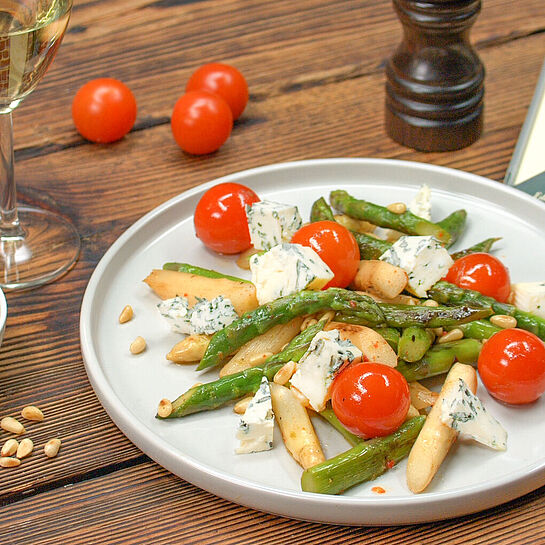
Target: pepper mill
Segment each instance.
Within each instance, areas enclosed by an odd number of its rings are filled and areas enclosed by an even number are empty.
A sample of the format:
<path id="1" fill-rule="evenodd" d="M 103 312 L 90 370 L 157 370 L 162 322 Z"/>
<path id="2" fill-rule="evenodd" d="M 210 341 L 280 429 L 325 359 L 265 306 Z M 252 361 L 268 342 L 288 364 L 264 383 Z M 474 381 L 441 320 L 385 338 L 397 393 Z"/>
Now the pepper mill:
<path id="1" fill-rule="evenodd" d="M 396 142 L 421 151 L 444 151 L 460 149 L 471 144 L 480 137 L 483 122 L 484 66 L 469 42 L 469 31 L 481 9 L 481 0 L 392 0 L 405 34 L 402 42 L 388 62 L 386 68 L 386 98 L 385 121 L 387 133 Z"/>

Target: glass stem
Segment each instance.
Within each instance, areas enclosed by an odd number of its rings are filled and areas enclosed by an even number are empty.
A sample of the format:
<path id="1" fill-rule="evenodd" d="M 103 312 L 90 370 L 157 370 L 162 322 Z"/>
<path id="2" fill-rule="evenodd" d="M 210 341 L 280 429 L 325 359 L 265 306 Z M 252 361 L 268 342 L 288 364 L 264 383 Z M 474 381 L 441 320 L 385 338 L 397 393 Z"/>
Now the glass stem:
<path id="1" fill-rule="evenodd" d="M 19 223 L 16 200 L 16 187 L 14 175 L 13 125 L 11 112 L 0 114 L 0 224 L 0 238 L 4 239 L 9 238 L 20 238 L 24 236 L 24 232 Z"/>

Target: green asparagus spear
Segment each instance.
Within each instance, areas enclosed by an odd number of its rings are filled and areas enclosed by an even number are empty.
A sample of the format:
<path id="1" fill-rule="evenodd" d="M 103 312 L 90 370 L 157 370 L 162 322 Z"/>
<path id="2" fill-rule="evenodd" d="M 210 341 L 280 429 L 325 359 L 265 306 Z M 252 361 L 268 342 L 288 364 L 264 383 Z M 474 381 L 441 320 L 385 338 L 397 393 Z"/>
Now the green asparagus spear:
<path id="1" fill-rule="evenodd" d="M 494 238 L 489 238 L 467 248 L 451 254 L 452 259 L 455 260 L 470 254 L 483 252 L 485 253 L 489 253 L 492 247 L 497 241 L 501 240 L 501 237 Z"/>
<path id="2" fill-rule="evenodd" d="M 284 350 L 277 354 L 272 356 L 261 366 L 253 367 L 237 373 L 223 377 L 215 381 L 197 386 L 191 388 L 172 402 L 172 413 L 166 418 L 176 418 L 203 411 L 216 409 L 228 402 L 256 392 L 264 375 L 271 381 L 277 372 L 287 361 L 299 361 L 308 348 L 313 338 L 325 325 L 326 321 L 320 321 L 310 326 L 292 340 Z"/>
<path id="3" fill-rule="evenodd" d="M 337 494 L 357 484 L 374 479 L 386 472 L 392 465 L 397 463 L 407 456 L 425 421 L 425 416 L 420 416 L 407 421 L 394 433 L 385 437 L 372 439 L 361 443 L 341 454 L 305 470 L 301 478 L 302 491 L 328 494 Z"/>
<path id="4" fill-rule="evenodd" d="M 320 197 L 318 200 L 313 203 L 311 210 L 310 217 L 310 221 L 312 222 L 325 221 L 323 220 L 335 221 L 334 215 L 330 207 L 324 198 Z"/>
<path id="5" fill-rule="evenodd" d="M 461 340 L 435 345 L 431 347 L 420 361 L 412 363 L 399 360 L 396 369 L 405 377 L 408 382 L 419 380 L 448 372 L 455 361 L 459 361 L 463 363 L 472 364 L 477 361 L 481 348 L 481 344 L 478 340 L 472 339 L 461 339 Z"/>
<path id="6" fill-rule="evenodd" d="M 501 303 L 490 297 L 483 295 L 476 291 L 464 289 L 445 281 L 439 281 L 427 292 L 430 297 L 441 303 L 456 304 L 468 304 L 485 305 L 491 307 L 496 314 L 503 314 L 513 316 L 517 319 L 517 327 L 531 332 L 535 334 L 543 340 L 545 340 L 545 319 L 528 312 L 523 311 L 518 309 L 514 306 L 506 303 Z"/>
<path id="7" fill-rule="evenodd" d="M 392 327 L 377 327 L 379 328 L 374 328 L 388 343 L 392 348 L 396 353 L 398 349 L 398 345 L 400 337 L 400 332 L 396 329 Z"/>
<path id="8" fill-rule="evenodd" d="M 249 282 L 248 280 L 224 274 L 220 272 L 185 263 L 170 262 L 172 263 L 166 263 L 162 266 L 164 270 L 171 270 L 193 274 L 209 278 L 222 278 L 230 280 L 237 282 Z"/>
<path id="9" fill-rule="evenodd" d="M 467 217 L 467 212 L 463 209 L 455 211 L 445 218 L 436 224 L 445 230 L 450 234 L 450 240 L 447 245 L 447 248 L 451 246 L 458 240 L 462 233 L 463 233 Z"/>
<path id="10" fill-rule="evenodd" d="M 411 326 L 404 329 L 399 340 L 397 353 L 400 358 L 408 362 L 415 362 L 422 359 L 436 337 L 431 331 L 422 327 L 415 326 Z"/>
<path id="11" fill-rule="evenodd" d="M 450 243 L 451 235 L 447 230 L 438 225 L 417 216 L 408 211 L 401 214 L 397 214 L 390 212 L 387 208 L 362 200 L 356 199 L 343 190 L 331 191 L 330 197 L 331 205 L 335 208 L 350 216 L 367 221 L 379 226 L 390 228 L 412 235 L 432 235 L 437 238 L 440 242 L 446 245 Z"/>
<path id="12" fill-rule="evenodd" d="M 487 320 L 476 320 L 465 324 L 460 324 L 456 326 L 450 326 L 446 329 L 450 330 L 456 328 L 461 329 L 464 334 L 464 337 L 480 340 L 485 340 L 491 337 L 495 333 L 502 329 L 494 325 Z"/>
<path id="13" fill-rule="evenodd" d="M 338 419 L 333 410 L 329 405 L 323 410 L 317 413 L 341 434 L 352 446 L 354 446 L 363 442 L 363 439 L 353 434 L 345 428 L 342 424 Z"/>

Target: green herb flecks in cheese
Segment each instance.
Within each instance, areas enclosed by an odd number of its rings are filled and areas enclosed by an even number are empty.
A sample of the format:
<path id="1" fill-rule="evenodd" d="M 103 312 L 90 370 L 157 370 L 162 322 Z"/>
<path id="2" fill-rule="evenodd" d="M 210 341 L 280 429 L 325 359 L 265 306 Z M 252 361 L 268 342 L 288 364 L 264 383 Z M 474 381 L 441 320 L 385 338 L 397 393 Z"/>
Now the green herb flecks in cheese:
<path id="1" fill-rule="evenodd" d="M 269 201 L 264 200 L 254 203 L 250 205 L 246 205 L 246 212 L 252 245 L 257 249 L 264 250 L 268 250 L 275 246 L 284 242 L 289 242 L 296 231 L 301 227 L 302 223 L 300 215 L 296 206 Z"/>
<path id="2" fill-rule="evenodd" d="M 250 259 L 250 267 L 252 274 L 252 281 L 256 288 L 256 293 L 259 304 L 264 304 L 280 297 L 295 293 L 304 289 L 312 289 L 319 290 L 332 279 L 334 275 L 331 270 L 321 259 L 313 249 L 297 244 L 283 243 L 272 248 L 262 255 L 253 255 Z"/>
<path id="3" fill-rule="evenodd" d="M 507 433 L 498 421 L 486 411 L 480 399 L 474 395 L 463 380 L 459 379 L 458 384 L 448 392 L 443 399 L 441 410 L 441 421 L 456 431 L 496 450 L 506 450 Z"/>
<path id="4" fill-rule="evenodd" d="M 266 377 L 263 377 L 262 381 L 258 390 L 249 404 L 244 414 L 240 419 L 236 436 L 239 441 L 239 445 L 236 449 L 236 454 L 243 454 L 270 450 L 273 446 L 274 416 L 271 399 L 270 388 Z"/>
<path id="5" fill-rule="evenodd" d="M 307 351 L 297 365 L 297 369 L 291 380 L 291 384 L 308 399 L 312 408 L 317 411 L 323 410 L 330 396 L 330 387 L 336 375 L 345 364 L 362 357 L 362 352 L 348 340 L 341 340 L 339 330 L 332 330 L 327 332 L 321 331 L 314 337 Z"/>
<path id="6" fill-rule="evenodd" d="M 545 319 L 545 282 L 524 282 L 512 284 L 511 289 L 510 302 L 521 310 L 530 312 Z"/>
<path id="7" fill-rule="evenodd" d="M 448 252 L 434 236 L 403 236 L 397 241 L 379 258 L 405 270 L 408 276 L 408 286 L 410 291 L 419 297 L 426 297 L 428 289 L 446 275 L 453 262 Z"/>
<path id="8" fill-rule="evenodd" d="M 189 304 L 187 298 L 178 296 L 173 298 L 164 300 L 156 306 L 161 314 L 169 324 L 174 332 L 181 333 L 190 334 L 191 330 L 189 320 Z"/>

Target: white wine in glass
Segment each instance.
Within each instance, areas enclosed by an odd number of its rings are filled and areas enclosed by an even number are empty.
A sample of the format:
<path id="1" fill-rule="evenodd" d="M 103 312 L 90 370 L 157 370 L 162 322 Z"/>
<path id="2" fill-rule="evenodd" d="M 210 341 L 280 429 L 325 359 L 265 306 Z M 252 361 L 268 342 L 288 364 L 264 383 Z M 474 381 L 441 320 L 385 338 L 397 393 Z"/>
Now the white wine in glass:
<path id="1" fill-rule="evenodd" d="M 14 171 L 12 112 L 27 95 L 35 88 L 51 63 L 61 42 L 69 20 L 72 0 L 0 0 L 0 229 L 0 287 L 9 290 L 32 288 L 53 280 L 70 269 L 77 259 L 80 248 L 80 239 L 72 224 L 58 214 L 38 208 L 27 206 L 17 207 Z"/>

